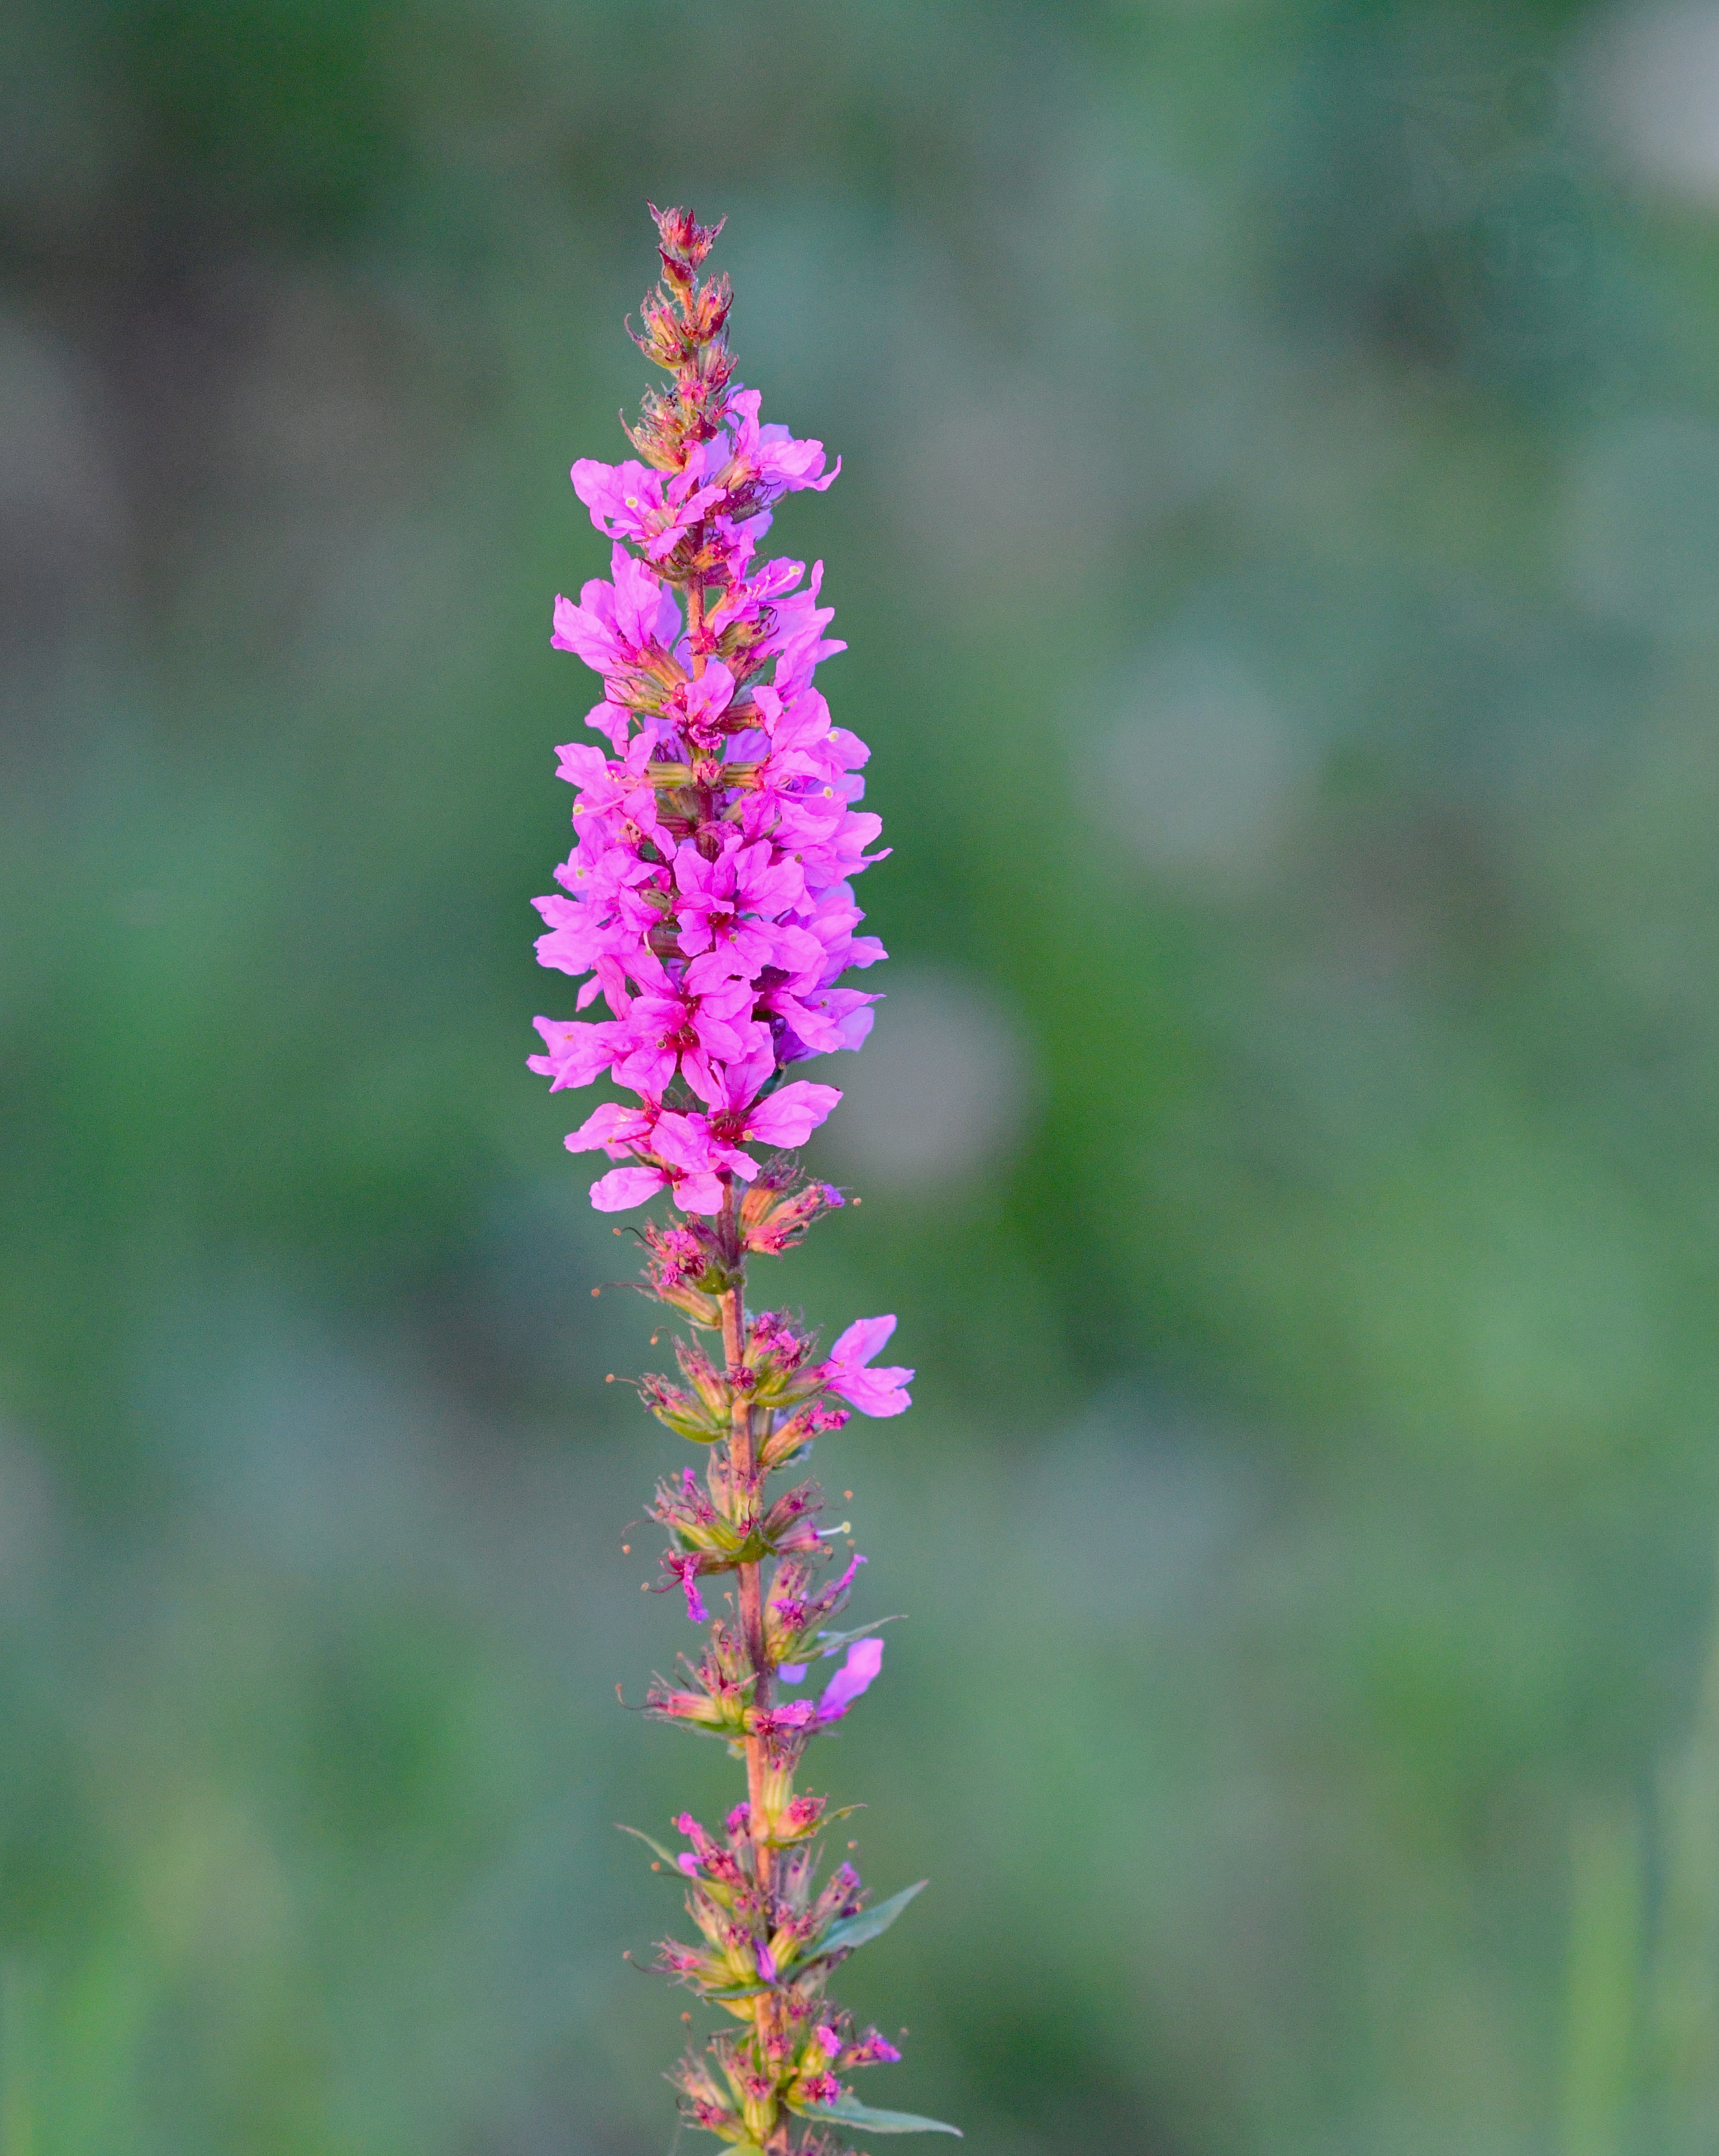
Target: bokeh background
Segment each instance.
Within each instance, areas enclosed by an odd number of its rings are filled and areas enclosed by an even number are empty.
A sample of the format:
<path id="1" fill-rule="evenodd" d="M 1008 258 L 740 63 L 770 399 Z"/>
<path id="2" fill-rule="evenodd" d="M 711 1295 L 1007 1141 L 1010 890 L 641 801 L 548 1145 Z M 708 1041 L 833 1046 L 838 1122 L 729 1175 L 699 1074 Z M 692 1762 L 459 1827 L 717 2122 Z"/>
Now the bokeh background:
<path id="1" fill-rule="evenodd" d="M 613 455 L 648 372 L 620 328 L 654 266 L 645 197 L 727 214 L 736 347 L 772 415 L 844 454 L 840 485 L 781 511 L 783 547 L 822 557 L 849 652 L 826 670 L 897 851 L 863 894 L 894 956 L 878 1025 L 820 1159 L 862 1198 L 762 1286 L 826 1324 L 893 1308 L 918 1404 L 831 1448 L 870 1563 L 860 1614 L 898 1611 L 885 1678 L 825 1756 L 880 1892 L 930 1873 L 924 1901 L 847 1974 L 854 2004 L 912 2036 L 867 2097 L 957 2119 L 994 2156 L 1696 2156 L 1719 2147 L 1719 1684 L 1706 1678 L 1719 1509 L 1719 6 L 1283 0 L 13 0 L 0 22 L 0 613 L 6 706 L 0 860 L 0 2156 L 658 2156 L 683 1998 L 631 1969 L 674 1902 L 612 1826 L 722 1802 L 726 1762 L 618 1708 L 684 1641 L 620 1543 L 674 1444 L 605 1373 L 657 1366 L 647 1305 L 590 1290 L 631 1270 L 559 1144 L 569 1114 L 523 1070 L 532 1014 L 571 1003 L 530 948 L 570 804 L 552 772 L 592 692 L 547 639 L 549 600 L 604 565 L 565 475 L 575 454 Z"/>

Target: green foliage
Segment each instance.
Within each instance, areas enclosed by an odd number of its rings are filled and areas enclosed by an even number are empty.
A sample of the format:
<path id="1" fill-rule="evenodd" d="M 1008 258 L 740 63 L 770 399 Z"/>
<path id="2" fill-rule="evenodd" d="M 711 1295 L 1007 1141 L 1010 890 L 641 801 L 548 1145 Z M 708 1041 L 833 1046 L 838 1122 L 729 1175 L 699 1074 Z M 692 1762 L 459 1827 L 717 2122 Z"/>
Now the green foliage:
<path id="1" fill-rule="evenodd" d="M 881 1935 L 929 1882 L 924 1880 L 853 1917 L 840 1919 L 826 1931 L 818 1943 L 813 1958 L 822 1958 L 837 1952 L 854 1949 Z"/>
<path id="2" fill-rule="evenodd" d="M 961 2129 L 943 2123 L 912 2114 L 874 2108 L 846 2096 L 833 2104 L 806 2115 L 830 2119 L 870 2133 L 891 2134 L 925 2132 L 946 2133 L 961 2138 Z"/>
<path id="3" fill-rule="evenodd" d="M 678 1869 L 675 1855 L 662 1845 L 640 1830 L 618 1822 L 618 1830 L 629 1835 L 644 1844 L 664 1866 L 672 1870 Z"/>
<path id="4" fill-rule="evenodd" d="M 1716 1620 L 1691 1725 L 1661 1759 L 1654 1803 L 1583 1806 L 1573 1828 L 1566 2057 L 1564 2156 L 1629 2156 L 1638 2148 L 1658 2156 L 1696 2156 L 1710 2144 L 1719 2096 L 1719 1614 Z"/>

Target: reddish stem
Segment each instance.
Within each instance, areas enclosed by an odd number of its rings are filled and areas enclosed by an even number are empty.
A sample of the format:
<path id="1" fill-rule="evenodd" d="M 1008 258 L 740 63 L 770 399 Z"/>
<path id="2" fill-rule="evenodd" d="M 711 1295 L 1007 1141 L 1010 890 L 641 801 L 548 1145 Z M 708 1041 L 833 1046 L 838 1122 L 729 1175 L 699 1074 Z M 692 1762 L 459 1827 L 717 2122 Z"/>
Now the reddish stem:
<path id="1" fill-rule="evenodd" d="M 746 1341 L 743 1251 L 740 1248 L 733 1184 L 729 1179 L 720 1221 L 726 1255 L 738 1279 L 721 1298 L 725 1354 L 730 1378 L 742 1367 Z M 761 1567 L 754 1562 L 739 1567 L 739 1609 L 742 1635 L 754 1676 L 752 1704 L 762 1710 L 770 1705 L 772 1669 L 766 1650 Z M 765 1740 L 749 1735 L 745 1741 L 756 1871 L 761 1884 L 768 1887 L 772 1853 L 764 1837 Z M 752 1408 L 743 1392 L 735 1389 L 728 1445 L 736 1486 L 747 1490 L 756 1474 Z"/>

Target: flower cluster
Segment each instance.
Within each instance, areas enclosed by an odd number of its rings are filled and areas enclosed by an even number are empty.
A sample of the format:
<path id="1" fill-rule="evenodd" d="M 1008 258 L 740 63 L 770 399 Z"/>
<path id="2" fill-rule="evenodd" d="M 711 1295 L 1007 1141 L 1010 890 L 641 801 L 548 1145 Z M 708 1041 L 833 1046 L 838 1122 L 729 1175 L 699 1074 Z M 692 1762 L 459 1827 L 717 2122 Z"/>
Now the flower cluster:
<path id="1" fill-rule="evenodd" d="M 768 1482 L 849 1419 L 905 1410 L 911 1369 L 875 1365 L 895 1327 L 892 1316 L 856 1321 L 824 1352 L 794 1317 L 745 1306 L 747 1257 L 784 1252 L 841 1194 L 799 1170 L 793 1153 L 839 1103 L 837 1088 L 787 1075 L 797 1062 L 864 1043 L 877 998 L 842 980 L 885 956 L 861 926 L 851 879 L 879 858 L 880 819 L 861 808 L 865 745 L 833 722 L 813 673 L 834 652 L 818 566 L 757 554 L 783 495 L 831 484 L 823 446 L 759 421 L 759 396 L 736 381 L 726 337 L 729 285 L 699 274 L 716 234 L 682 209 L 654 211 L 662 271 L 634 341 L 671 378 L 629 430 L 638 459 L 573 465 L 573 486 L 613 547 L 612 575 L 555 603 L 552 639 L 602 676 L 603 694 L 586 721 L 603 741 L 562 747 L 559 773 L 576 788 L 575 844 L 541 911 L 540 961 L 582 981 L 577 1010 L 602 998 L 609 1016 L 536 1020 L 545 1049 L 529 1063 L 558 1091 L 608 1076 L 629 1098 L 599 1105 L 566 1142 L 616 1163 L 592 1185 L 593 1204 L 616 1212 L 668 1192 L 675 1213 L 643 1225 L 645 1291 L 721 1346 L 675 1343 L 680 1382 L 647 1374 L 639 1389 L 655 1416 L 707 1455 L 659 1483 L 649 1512 L 669 1534 L 658 1580 L 708 1632 L 702 1652 L 646 1696 L 652 1717 L 718 1737 L 746 1766 L 748 1789 L 717 1839 L 685 1813 L 674 1822 L 690 1849 L 650 1848 L 680 1878 L 700 1944 L 662 1941 L 657 1966 L 736 2021 L 673 2073 L 685 2118 L 752 2156 L 834 2156 L 839 2133 L 957 2130 L 858 2102 L 841 2076 L 900 2055 L 875 2029 L 860 2033 L 825 1994 L 830 1972 L 900 1913 L 917 1887 L 872 1907 L 846 1861 L 818 1885 L 818 1835 L 844 1814 L 794 1784 L 808 1745 L 844 1719 L 881 1672 L 880 1625 L 833 1631 L 865 1559 L 820 1577 L 849 1526 L 822 1527 L 823 1493 L 806 1478 L 772 1496 Z M 815 1697 L 783 1697 L 835 1656 L 843 1659 Z M 712 1619 L 704 1595 L 726 1577 L 727 1614 Z"/>
<path id="2" fill-rule="evenodd" d="M 862 1044 L 875 997 L 837 983 L 885 955 L 876 938 L 862 935 L 850 879 L 875 859 L 880 819 L 859 808 L 867 748 L 832 719 L 813 678 L 818 662 L 844 647 L 824 636 L 833 611 L 818 604 L 822 567 L 756 557 L 776 502 L 789 491 L 829 485 L 823 445 L 758 421 L 759 395 L 735 383 L 722 333 L 729 305 L 726 281 L 699 286 L 695 272 L 714 236 L 675 212 L 659 220 L 666 285 L 646 303 L 641 345 L 676 374 L 673 392 L 652 400 L 633 438 L 650 463 L 575 464 L 573 485 L 613 546 L 613 580 L 587 583 L 578 603 L 557 598 L 552 641 L 602 675 L 604 696 L 586 720 L 608 742 L 561 747 L 560 774 L 577 789 L 573 852 L 555 871 L 562 891 L 536 901 L 548 927 L 536 946 L 541 963 L 584 980 L 577 1008 L 603 996 L 608 1020 L 536 1020 L 546 1049 L 531 1065 L 558 1088 L 583 1086 L 606 1071 L 639 1102 L 602 1106 L 567 1142 L 624 1162 L 593 1187 L 600 1209 L 629 1209 L 667 1188 L 683 1212 L 718 1214 L 727 1179 L 752 1183 L 760 1168 L 747 1146 L 798 1147 L 841 1097 L 833 1086 L 781 1077 L 791 1063 Z"/>

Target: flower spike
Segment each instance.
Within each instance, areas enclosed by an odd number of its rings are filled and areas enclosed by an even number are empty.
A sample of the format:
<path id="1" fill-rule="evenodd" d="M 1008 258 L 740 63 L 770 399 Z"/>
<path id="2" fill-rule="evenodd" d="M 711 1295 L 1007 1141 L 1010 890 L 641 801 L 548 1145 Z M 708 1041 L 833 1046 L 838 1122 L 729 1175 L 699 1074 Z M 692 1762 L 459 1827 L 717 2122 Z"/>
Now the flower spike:
<path id="1" fill-rule="evenodd" d="M 804 1059 L 862 1046 L 879 998 L 844 981 L 886 956 L 854 900 L 853 879 L 879 859 L 880 819 L 862 808 L 866 746 L 833 721 L 814 673 L 844 646 L 829 637 L 820 565 L 757 557 L 777 501 L 834 480 L 823 444 L 761 420 L 759 394 L 738 382 L 726 341 L 730 284 L 701 273 L 722 226 L 652 205 L 662 273 L 630 334 L 668 379 L 625 429 L 635 457 L 573 465 L 572 486 L 612 546 L 611 574 L 554 602 L 551 642 L 601 678 L 586 737 L 558 748 L 559 774 L 574 788 L 574 844 L 541 911 L 540 963 L 580 983 L 574 1016 L 536 1019 L 544 1048 L 527 1061 L 559 1091 L 607 1077 L 629 1098 L 600 1104 L 565 1142 L 611 1163 L 590 1186 L 595 1208 L 617 1213 L 666 1198 L 666 1214 L 643 1224 L 644 1291 L 706 1336 L 674 1343 L 680 1382 L 647 1373 L 637 1389 L 659 1421 L 703 1450 L 703 1466 L 661 1478 L 648 1510 L 668 1536 L 657 1583 L 706 1633 L 702 1652 L 649 1688 L 645 1713 L 721 1739 L 745 1766 L 747 1789 L 716 1836 L 686 1812 L 673 1823 L 690 1845 L 676 1854 L 640 1835 L 680 1887 L 697 1943 L 660 1941 L 655 1969 L 721 2010 L 731 2025 L 670 2072 L 684 2119 L 747 2156 L 838 2156 L 854 2134 L 957 2129 L 859 2103 L 844 2076 L 900 2054 L 828 1997 L 833 1971 L 906 1907 L 917 1885 L 875 1906 L 846 1861 L 818 1883 L 818 1833 L 844 1812 L 794 1784 L 813 1742 L 845 1717 L 882 1673 L 881 1620 L 842 1634 L 825 1628 L 854 1590 L 864 1556 L 824 1572 L 849 1525 L 824 1526 L 818 1484 L 769 1485 L 850 1419 L 904 1412 L 913 1370 L 875 1363 L 896 1327 L 893 1315 L 855 1321 L 824 1355 L 798 1317 L 746 1306 L 747 1259 L 783 1253 L 844 1200 L 833 1186 L 801 1173 L 793 1152 L 839 1106 L 839 1088 L 788 1075 Z M 821 1659 L 847 1652 L 818 1697 L 784 1697 Z M 711 1618 L 704 1584 L 726 1574 L 734 1614 Z"/>

